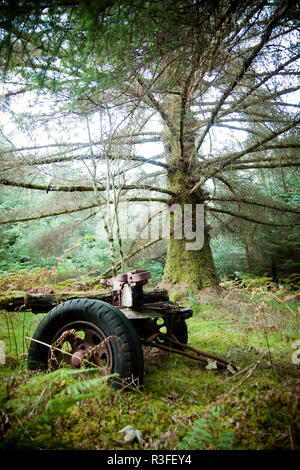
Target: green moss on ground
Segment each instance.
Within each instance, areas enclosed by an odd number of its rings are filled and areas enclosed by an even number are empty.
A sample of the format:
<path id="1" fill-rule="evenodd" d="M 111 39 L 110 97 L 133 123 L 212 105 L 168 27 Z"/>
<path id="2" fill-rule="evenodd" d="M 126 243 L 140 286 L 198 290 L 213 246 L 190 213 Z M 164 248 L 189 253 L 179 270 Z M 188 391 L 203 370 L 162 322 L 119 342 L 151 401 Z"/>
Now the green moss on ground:
<path id="1" fill-rule="evenodd" d="M 300 337 L 298 304 L 290 300 L 286 305 L 281 294 L 271 293 L 278 297 L 274 304 L 270 300 L 272 296 L 265 292 L 254 295 L 245 290 L 227 289 L 221 295 L 211 291 L 204 291 L 198 296 L 190 295 L 185 304 L 193 304 L 194 316 L 188 320 L 189 344 L 204 351 L 231 359 L 240 369 L 238 376 L 227 371 L 206 369 L 205 365 L 182 356 L 145 349 L 145 377 L 143 387 L 134 392 L 113 391 L 103 383 L 91 381 L 97 376 L 91 372 L 81 378 L 64 370 L 51 373 L 28 373 L 26 365 L 28 343 L 23 336 L 31 336 L 41 317 L 28 312 L 8 313 L 2 312 L 0 317 L 1 339 L 6 342 L 8 362 L 0 367 L 0 419 L 1 447 L 13 449 L 27 448 L 38 449 L 101 449 L 130 450 L 134 449 L 219 448 L 225 435 L 225 446 L 235 449 L 299 449 L 300 424 L 299 391 L 300 366 L 292 363 L 293 342 Z M 143 433 L 144 443 L 128 443 L 119 431 L 129 424 Z M 218 411 L 213 419 L 209 412 L 215 407 Z M 80 384 L 86 384 L 86 389 L 77 390 Z"/>

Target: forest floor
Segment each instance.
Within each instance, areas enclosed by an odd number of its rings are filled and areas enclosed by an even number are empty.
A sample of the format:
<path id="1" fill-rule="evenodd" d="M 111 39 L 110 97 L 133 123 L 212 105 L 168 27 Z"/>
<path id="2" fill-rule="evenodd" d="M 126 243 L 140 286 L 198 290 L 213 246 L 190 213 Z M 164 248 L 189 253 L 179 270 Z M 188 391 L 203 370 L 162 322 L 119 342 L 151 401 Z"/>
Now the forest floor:
<path id="1" fill-rule="evenodd" d="M 33 315 L 30 311 L 0 312 L 0 339 L 5 342 L 6 362 L 0 365 L 0 449 L 103 449 L 124 450 L 145 449 L 164 450 L 181 449 L 300 449 L 300 343 L 300 316 L 299 293 L 279 288 L 271 283 L 254 278 L 245 285 L 229 280 L 223 282 L 219 291 L 205 289 L 197 295 L 188 294 L 180 303 L 193 306 L 193 317 L 187 320 L 189 335 L 188 344 L 207 352 L 232 360 L 239 369 L 237 373 L 210 368 L 212 364 L 203 364 L 182 356 L 163 352 L 153 348 L 144 350 L 145 373 L 143 386 L 131 392 L 115 391 L 93 371 L 60 369 L 51 373 L 27 371 L 27 353 L 29 340 L 44 314 Z M 45 293 L 49 288 L 48 276 L 37 276 L 4 276 L 0 278 L 0 290 L 13 292 L 44 288 Z M 80 280 L 64 282 L 56 288 L 89 290 L 92 283 L 85 277 Z M 140 431 L 133 442 L 125 441 L 126 433 L 121 432 L 127 425 Z"/>

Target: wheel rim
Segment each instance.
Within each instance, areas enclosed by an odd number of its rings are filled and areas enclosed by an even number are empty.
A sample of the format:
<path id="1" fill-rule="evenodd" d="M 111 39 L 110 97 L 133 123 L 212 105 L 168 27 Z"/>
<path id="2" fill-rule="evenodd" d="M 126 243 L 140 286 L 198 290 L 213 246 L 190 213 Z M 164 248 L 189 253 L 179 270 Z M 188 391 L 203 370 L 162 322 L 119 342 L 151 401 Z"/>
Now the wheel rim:
<path id="1" fill-rule="evenodd" d="M 81 368 L 84 363 L 90 365 L 95 365 L 103 375 L 110 373 L 113 367 L 113 354 L 110 342 L 110 338 L 98 327 L 93 323 L 82 321 L 74 321 L 65 325 L 57 332 L 52 340 L 50 350 L 48 356 L 48 366 L 49 370 L 53 370 L 57 369 L 64 363 L 75 369 Z"/>

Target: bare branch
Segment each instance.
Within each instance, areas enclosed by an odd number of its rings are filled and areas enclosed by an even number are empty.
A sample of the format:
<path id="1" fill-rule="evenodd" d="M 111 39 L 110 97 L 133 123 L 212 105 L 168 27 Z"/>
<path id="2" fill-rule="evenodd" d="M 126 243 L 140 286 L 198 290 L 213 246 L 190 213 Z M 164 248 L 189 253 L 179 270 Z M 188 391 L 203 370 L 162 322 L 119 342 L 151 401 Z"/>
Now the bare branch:
<path id="1" fill-rule="evenodd" d="M 207 197 L 206 199 L 207 201 L 226 202 L 235 204 L 236 203 L 240 204 L 240 203 L 252 205 L 270 209 L 278 210 L 279 211 L 289 213 L 287 212 L 293 213 L 300 214 L 300 210 L 298 210 L 289 206 L 281 207 L 259 202 L 249 200 L 242 198 L 235 198 L 237 199 L 226 197 Z"/>
<path id="2" fill-rule="evenodd" d="M 288 167 L 299 167 L 300 165 L 300 161 L 294 161 L 284 162 L 280 161 L 278 162 L 262 163 L 244 164 L 246 165 L 241 164 L 233 165 L 228 168 L 224 168 L 223 172 L 224 171 L 248 170 L 251 169 L 271 169 Z"/>
<path id="3" fill-rule="evenodd" d="M 258 224 L 270 226 L 281 227 L 292 227 L 296 225 L 300 225 L 300 222 L 294 222 L 285 224 L 272 222 L 263 221 L 253 218 L 249 216 L 233 212 L 229 210 L 221 209 L 217 208 L 207 207 L 206 210 L 209 211 L 213 212 L 226 214 L 235 217 L 251 222 Z"/>
<path id="4" fill-rule="evenodd" d="M 99 202 L 85 206 L 78 207 L 73 209 L 64 209 L 36 215 L 27 216 L 18 218 L 14 218 L 3 220 L 0 219 L 0 225 L 10 224 L 22 222 L 27 222 L 40 219 L 45 218 L 53 217 L 66 214 L 71 214 L 77 212 L 84 211 L 95 207 L 99 207 L 99 203 Z M 120 199 L 119 203 L 126 202 L 157 202 L 165 204 L 168 204 L 168 200 L 163 198 L 139 197 L 132 198 Z M 100 203 L 100 206 L 104 206 L 108 203 L 104 203 Z M 91 215 L 95 215 L 100 211 L 98 210 Z M 113 201 L 108 202 L 112 205 Z"/>
<path id="5" fill-rule="evenodd" d="M 229 115 L 235 112 L 242 111 L 257 104 L 261 104 L 265 101 L 271 104 L 280 105 L 284 105 L 283 103 L 278 101 L 274 102 L 270 102 L 269 100 L 274 98 L 278 98 L 283 95 L 295 92 L 299 90 L 299 86 L 295 86 L 281 90 L 276 90 L 276 91 L 265 96 L 259 96 L 256 101 L 255 98 L 250 101 L 246 99 L 257 90 L 264 84 L 273 77 L 277 75 L 282 70 L 286 67 L 300 58 L 300 53 L 288 60 L 282 64 L 276 69 L 270 72 L 265 75 L 264 79 L 259 81 L 256 85 L 250 87 L 249 91 L 236 100 L 227 100 L 226 105 L 229 107 L 219 114 L 219 119 Z M 213 112 L 216 106 L 216 102 L 203 102 L 200 106 L 214 106 L 214 108 L 205 110 L 204 113 Z M 203 123 L 200 122 L 196 128 L 199 128 L 203 126 Z M 289 102 L 288 106 L 294 106 L 298 107 L 298 104 L 290 104 Z M 246 82 L 243 86 L 249 87 Z M 255 78 L 259 75 L 255 74 Z"/>
<path id="6" fill-rule="evenodd" d="M 27 183 L 23 182 L 11 181 L 4 179 L 0 179 L 0 185 L 6 186 L 19 187 L 28 189 L 41 190 L 48 192 L 50 191 L 65 192 L 89 192 L 94 190 L 93 186 L 70 185 L 64 186 L 56 186 L 51 184 L 47 185 L 39 184 Z M 137 185 L 134 184 L 130 185 L 122 185 L 122 190 L 144 190 L 164 193 L 172 196 L 176 196 L 176 193 L 165 188 L 154 187 L 147 185 Z M 106 191 L 107 188 L 104 186 L 98 186 L 97 189 L 99 191 Z M 109 189 L 113 189 L 112 187 Z"/>
<path id="7" fill-rule="evenodd" d="M 162 236 L 160 236 L 155 239 L 151 240 L 142 246 L 138 248 L 124 257 L 124 262 L 125 262 L 140 252 L 151 246 L 156 243 L 162 239 Z M 112 272 L 111 268 L 109 268 L 109 269 L 102 273 L 101 276 L 101 277 L 105 278 L 105 277 Z M 118 262 L 116 266 L 116 267 L 118 270 L 121 266 L 121 262 Z"/>
<path id="8" fill-rule="evenodd" d="M 99 204 L 95 203 L 94 204 L 90 204 L 86 206 L 83 206 L 72 209 L 65 209 L 52 212 L 48 213 L 41 213 L 37 215 L 33 215 L 24 217 L 5 220 L 0 220 L 0 225 L 10 224 L 15 223 L 22 222 L 26 222 L 40 219 L 45 218 L 57 216 L 65 214 L 69 214 L 86 210 L 99 206 L 97 205 Z M 97 211 L 93 213 L 96 215 L 98 211 Z"/>
<path id="9" fill-rule="evenodd" d="M 170 130 L 174 136 L 176 135 L 176 131 L 171 121 L 168 116 L 163 107 L 156 99 L 150 91 L 150 89 L 142 78 L 140 76 L 136 78 L 138 82 L 144 91 L 145 95 L 148 99 L 150 103 L 151 106 L 158 111 L 161 116 L 163 120 L 167 125 Z"/>
<path id="10" fill-rule="evenodd" d="M 240 152 L 236 153 L 231 156 L 220 157 L 219 159 L 215 159 L 216 166 L 206 173 L 194 187 L 192 188 L 191 193 L 196 192 L 197 188 L 202 186 L 207 180 L 222 170 L 223 170 L 233 162 L 248 154 L 253 152 L 263 146 L 267 143 L 280 135 L 297 126 L 300 122 L 300 118 L 296 119 L 298 120 L 293 121 L 285 127 L 273 132 L 267 137 L 261 141 L 259 141 L 251 146 Z"/>
<path id="11" fill-rule="evenodd" d="M 278 23 L 280 19 L 286 11 L 288 7 L 288 3 L 286 3 L 277 10 L 269 22 L 260 41 L 253 49 L 250 55 L 245 59 L 243 64 L 239 72 L 234 79 L 227 88 L 218 102 L 200 139 L 197 147 L 197 151 L 199 150 L 206 136 L 214 122 L 219 112 L 226 100 L 240 82 L 244 75 L 269 39 L 274 28 Z"/>
<path id="12" fill-rule="evenodd" d="M 104 162 L 105 158 L 112 160 L 120 160 L 137 161 L 143 164 L 150 164 L 164 168 L 168 168 L 168 164 L 161 162 L 155 160 L 161 157 L 162 159 L 163 155 L 159 155 L 149 158 L 144 157 L 140 156 L 122 155 L 117 155 L 89 154 L 78 155 L 77 153 L 73 155 L 65 155 L 35 159 L 26 160 L 28 159 L 20 160 L 20 164 L 31 165 L 29 166 L 38 165 L 43 165 L 57 163 L 63 163 L 72 161 L 85 160 L 103 160 Z"/>
<path id="13" fill-rule="evenodd" d="M 32 146 L 28 147 L 23 147 L 14 149 L 14 152 L 30 151 L 51 148 L 65 148 L 69 149 L 75 147 L 71 150 L 78 150 L 86 147 L 90 147 L 90 142 L 75 142 L 71 143 L 49 143 L 45 145 Z M 153 137 L 139 139 L 134 141 L 130 140 L 131 144 L 139 143 L 137 144 L 145 143 L 160 142 L 159 133 L 155 132 L 140 132 L 136 133 L 119 135 L 115 135 L 111 140 L 116 141 L 125 140 L 134 137 L 152 136 Z M 102 145 L 108 142 L 104 139 L 105 140 L 101 140 L 92 142 L 92 146 Z M 11 152 L 11 149 L 1 150 L 3 154 Z"/>

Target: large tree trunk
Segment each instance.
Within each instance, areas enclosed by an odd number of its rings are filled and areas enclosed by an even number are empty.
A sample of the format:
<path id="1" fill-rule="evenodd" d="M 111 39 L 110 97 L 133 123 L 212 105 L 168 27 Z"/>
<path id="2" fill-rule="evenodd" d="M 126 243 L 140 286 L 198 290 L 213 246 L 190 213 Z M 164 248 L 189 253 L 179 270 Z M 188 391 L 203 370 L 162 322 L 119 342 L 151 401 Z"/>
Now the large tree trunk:
<path id="1" fill-rule="evenodd" d="M 186 250 L 185 246 L 186 240 L 178 240 L 170 238 L 168 247 L 166 263 L 164 271 L 163 284 L 181 284 L 189 290 L 196 291 L 208 286 L 216 286 L 218 283 L 218 277 L 215 268 L 210 245 L 208 232 L 205 235 L 203 248 L 200 250 Z"/>
<path id="2" fill-rule="evenodd" d="M 191 242 L 185 238 L 180 239 L 174 238 L 174 232 L 172 223 L 171 230 L 168 246 L 166 262 L 164 271 L 163 284 L 181 284 L 194 292 L 208 286 L 216 286 L 218 283 L 218 278 L 215 267 L 210 244 L 209 230 L 205 222 L 204 216 L 204 242 L 202 248 L 193 250 L 187 249 Z M 196 204 L 203 204 L 203 197 L 200 190 L 194 198 L 189 195 L 188 187 L 192 187 L 187 180 L 186 174 L 182 173 L 182 178 L 179 177 L 178 172 L 176 172 L 176 189 L 180 196 L 175 200 L 170 201 L 172 204 L 176 203 L 181 205 L 182 209 L 182 213 L 184 213 L 184 204 L 192 204 L 195 213 Z M 174 190 L 174 175 L 169 177 L 169 187 Z M 170 220 L 174 223 L 174 219 L 171 214 Z"/>
<path id="3" fill-rule="evenodd" d="M 190 191 L 197 182 L 197 176 L 196 167 L 198 167 L 194 150 L 195 148 L 195 136 L 192 131 L 188 131 L 196 125 L 191 113 L 187 114 L 180 128 L 180 118 L 179 114 L 180 104 L 177 97 L 174 97 L 165 104 L 168 109 L 168 114 L 173 126 L 173 134 L 166 125 L 162 134 L 162 140 L 164 144 L 166 159 L 169 165 L 168 176 L 168 185 L 170 190 L 176 192 L 177 197 L 170 200 L 170 204 L 180 204 L 183 213 L 185 204 L 192 204 L 194 211 L 197 204 L 204 204 L 204 193 L 201 187 L 191 195 Z M 175 284 L 177 285 L 182 284 L 187 289 L 194 291 L 199 290 L 207 286 L 216 286 L 218 283 L 218 278 L 215 267 L 210 244 L 209 230 L 204 218 L 204 241 L 202 249 L 190 250 L 187 249 L 187 244 L 190 240 L 174 238 L 174 233 L 171 231 L 168 247 L 167 256 L 163 279 L 163 285 Z M 174 139 L 174 129 L 177 135 Z M 195 230 L 195 221 L 193 221 Z"/>

